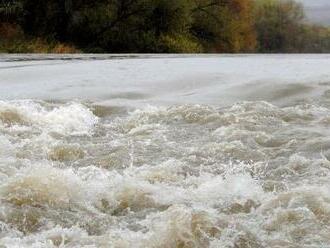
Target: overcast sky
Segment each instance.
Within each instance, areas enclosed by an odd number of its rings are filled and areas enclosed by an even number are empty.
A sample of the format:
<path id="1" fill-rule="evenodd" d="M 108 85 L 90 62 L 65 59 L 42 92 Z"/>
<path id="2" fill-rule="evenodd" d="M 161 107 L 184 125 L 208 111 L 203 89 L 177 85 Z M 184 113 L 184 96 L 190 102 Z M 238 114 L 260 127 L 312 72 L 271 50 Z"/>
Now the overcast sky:
<path id="1" fill-rule="evenodd" d="M 308 19 L 316 23 L 330 25 L 330 0 L 296 0 L 302 2 L 305 6 Z"/>
<path id="2" fill-rule="evenodd" d="M 304 3 L 307 7 L 319 7 L 330 6 L 330 0 L 298 0 Z"/>

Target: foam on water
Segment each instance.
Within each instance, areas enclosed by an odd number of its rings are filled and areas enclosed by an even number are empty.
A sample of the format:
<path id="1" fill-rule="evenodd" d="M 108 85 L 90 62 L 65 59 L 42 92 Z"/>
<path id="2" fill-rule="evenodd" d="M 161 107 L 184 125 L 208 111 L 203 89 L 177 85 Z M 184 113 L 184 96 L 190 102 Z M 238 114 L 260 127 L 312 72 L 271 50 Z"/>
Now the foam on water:
<path id="1" fill-rule="evenodd" d="M 326 120 L 330 118 L 329 106 L 321 100 L 313 103 L 301 103 L 281 108 L 266 102 L 241 102 L 225 108 L 205 105 L 179 105 L 167 107 L 150 106 L 127 112 L 102 111 L 110 114 L 95 117 L 93 105 L 76 102 L 56 103 L 29 100 L 0 102 L 0 231 L 0 244 L 6 247 L 166 247 L 231 247 L 235 248 L 256 247 L 330 247 L 330 184 L 330 148 Z"/>
<path id="2" fill-rule="evenodd" d="M 36 129 L 39 129 L 44 132 L 55 132 L 64 135 L 83 135 L 90 134 L 90 130 L 97 122 L 98 118 L 94 116 L 90 110 L 81 104 L 77 103 L 69 103 L 63 106 L 53 107 L 49 104 L 25 100 L 26 101 L 12 101 L 8 102 L 0 101 L 0 122 L 4 127 L 17 126 L 31 126 Z"/>

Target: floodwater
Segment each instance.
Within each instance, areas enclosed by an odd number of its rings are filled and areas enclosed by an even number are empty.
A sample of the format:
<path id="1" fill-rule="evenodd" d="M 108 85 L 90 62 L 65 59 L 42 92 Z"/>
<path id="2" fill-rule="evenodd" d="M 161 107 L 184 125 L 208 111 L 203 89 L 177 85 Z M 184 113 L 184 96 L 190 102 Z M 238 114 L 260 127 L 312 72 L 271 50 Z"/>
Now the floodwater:
<path id="1" fill-rule="evenodd" d="M 168 56 L 83 55 L 52 56 L 32 55 L 0 55 L 0 247 L 37 247 L 192 248 L 330 248 L 330 55 L 306 55 Z"/>

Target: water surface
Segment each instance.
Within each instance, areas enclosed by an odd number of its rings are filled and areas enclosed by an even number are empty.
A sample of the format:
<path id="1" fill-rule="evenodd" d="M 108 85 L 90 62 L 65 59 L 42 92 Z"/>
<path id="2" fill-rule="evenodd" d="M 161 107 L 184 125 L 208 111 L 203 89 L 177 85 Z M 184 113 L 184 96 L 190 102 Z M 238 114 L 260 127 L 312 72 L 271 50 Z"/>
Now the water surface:
<path id="1" fill-rule="evenodd" d="M 0 244 L 6 247 L 179 247 L 226 247 L 230 248 L 263 247 L 330 247 L 330 70 L 330 55 L 310 55 L 168 56 L 148 55 L 126 57 L 122 55 L 28 56 L 13 56 L 3 55 L 0 60 Z"/>

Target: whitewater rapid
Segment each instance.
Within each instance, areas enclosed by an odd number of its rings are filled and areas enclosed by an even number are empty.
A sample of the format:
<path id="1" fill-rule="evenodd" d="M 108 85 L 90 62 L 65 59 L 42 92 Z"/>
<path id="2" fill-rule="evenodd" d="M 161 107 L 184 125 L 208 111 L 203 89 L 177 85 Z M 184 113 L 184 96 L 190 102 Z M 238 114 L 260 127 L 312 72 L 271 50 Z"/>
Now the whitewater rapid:
<path id="1" fill-rule="evenodd" d="M 3 56 L 0 60 L 0 247 L 49 247 L 182 248 L 269 248 L 330 248 L 330 57 L 326 55 L 298 55 L 184 56 L 147 56 L 126 58 L 103 56 L 48 56 Z"/>

